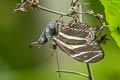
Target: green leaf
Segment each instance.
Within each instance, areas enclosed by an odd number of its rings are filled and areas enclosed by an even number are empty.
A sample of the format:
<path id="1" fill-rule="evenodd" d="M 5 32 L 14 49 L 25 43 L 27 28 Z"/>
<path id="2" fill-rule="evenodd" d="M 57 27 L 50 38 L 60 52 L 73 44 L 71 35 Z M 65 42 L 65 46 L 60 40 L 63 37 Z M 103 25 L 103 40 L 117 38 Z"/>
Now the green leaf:
<path id="1" fill-rule="evenodd" d="M 120 48 L 120 0 L 100 0 L 103 5 L 104 5 L 105 11 L 106 19 L 108 23 L 111 34 L 113 38 L 114 38 Z"/>

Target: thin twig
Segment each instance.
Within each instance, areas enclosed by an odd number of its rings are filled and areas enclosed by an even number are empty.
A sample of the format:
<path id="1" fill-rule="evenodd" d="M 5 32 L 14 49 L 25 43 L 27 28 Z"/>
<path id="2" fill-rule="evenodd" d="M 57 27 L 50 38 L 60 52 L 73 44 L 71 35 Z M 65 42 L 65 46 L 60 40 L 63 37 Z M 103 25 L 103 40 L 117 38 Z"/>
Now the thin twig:
<path id="1" fill-rule="evenodd" d="M 91 70 L 90 65 L 89 63 L 86 63 L 87 65 L 89 76 L 89 80 L 94 80 L 94 78 Z"/>
<path id="2" fill-rule="evenodd" d="M 55 72 L 59 72 L 68 73 L 80 75 L 84 77 L 88 78 L 88 75 L 83 73 L 73 71 L 65 70 L 60 70 Z"/>
<path id="3" fill-rule="evenodd" d="M 39 2 L 40 1 L 34 0 L 36 1 L 31 0 L 33 1 L 27 0 L 21 0 L 21 3 L 18 3 L 21 4 L 20 6 L 22 7 L 18 7 L 18 5 L 16 7 L 14 10 L 14 12 L 18 11 L 22 11 L 25 12 L 27 10 L 20 10 L 22 9 L 26 9 L 24 8 L 26 7 L 22 6 L 23 5 L 26 5 L 27 1 L 29 3 L 30 7 L 37 9 L 39 9 L 52 13 L 59 15 L 65 16 L 72 17 L 71 13 L 67 13 L 69 14 L 58 11 L 53 10 L 40 5 Z M 75 12 L 78 14 L 87 14 L 85 13 Z M 85 3 L 86 6 L 88 3 Z M 23 1 L 24 1 L 24 2 L 23 3 Z M 83 4 L 82 3 L 82 5 L 83 5 Z"/>
<path id="4" fill-rule="evenodd" d="M 56 57 L 58 70 L 60 70 L 60 64 L 59 66 L 58 56 L 56 52 Z M 59 71 L 59 78 L 61 78 L 61 75 Z"/>
<path id="5" fill-rule="evenodd" d="M 91 69 L 89 63 L 85 63 L 87 64 L 87 67 L 89 75 L 89 80 L 94 80 Z M 83 12 L 82 9 L 83 8 L 81 3 L 79 6 L 79 12 L 83 13 L 81 12 Z M 79 19 L 82 24 L 82 22 L 83 18 L 82 20 L 82 15 L 81 13 L 79 18 L 81 19 Z"/>
<path id="6" fill-rule="evenodd" d="M 105 22 L 102 21 L 103 15 L 97 13 L 96 15 L 92 10 L 90 11 L 89 9 L 86 13 L 86 14 L 91 15 L 96 17 L 101 25 L 98 32 L 96 36 L 97 36 L 95 40 L 97 40 L 97 39 L 101 34 L 103 30 L 107 25 L 106 26 Z"/>
<path id="7" fill-rule="evenodd" d="M 60 15 L 65 16 L 71 17 L 71 13 L 66 14 L 68 13 L 62 13 L 64 12 L 57 11 L 44 7 L 40 5 L 37 6 L 38 8 L 39 9 L 52 13 Z M 74 13 L 81 14 L 87 14 L 84 12 L 80 13 L 82 12 L 76 12 Z"/>
<path id="8" fill-rule="evenodd" d="M 38 8 L 42 10 L 56 14 L 66 16 L 68 16 L 68 14 L 61 12 L 50 9 L 47 8 L 40 5 L 38 5 Z"/>
<path id="9" fill-rule="evenodd" d="M 82 9 L 83 5 L 81 4 L 79 4 L 79 13 L 83 13 Z M 83 21 L 82 14 L 79 14 L 79 19 L 82 24 Z"/>

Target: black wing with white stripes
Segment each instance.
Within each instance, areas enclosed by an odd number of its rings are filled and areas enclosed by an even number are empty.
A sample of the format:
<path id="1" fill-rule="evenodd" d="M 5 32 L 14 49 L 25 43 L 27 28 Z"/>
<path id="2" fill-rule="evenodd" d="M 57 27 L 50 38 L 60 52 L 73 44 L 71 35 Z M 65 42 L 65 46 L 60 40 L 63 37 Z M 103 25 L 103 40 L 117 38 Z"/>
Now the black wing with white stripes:
<path id="1" fill-rule="evenodd" d="M 90 63 L 98 62 L 99 60 L 103 59 L 104 55 L 104 53 L 100 46 L 97 42 L 98 41 L 93 40 L 95 39 L 95 34 L 92 28 L 90 28 L 90 26 L 86 24 L 80 23 L 75 23 L 70 26 L 64 29 L 63 28 L 61 32 L 59 32 L 58 36 L 54 38 L 54 40 L 57 46 L 64 52 L 73 58 L 81 62 Z"/>

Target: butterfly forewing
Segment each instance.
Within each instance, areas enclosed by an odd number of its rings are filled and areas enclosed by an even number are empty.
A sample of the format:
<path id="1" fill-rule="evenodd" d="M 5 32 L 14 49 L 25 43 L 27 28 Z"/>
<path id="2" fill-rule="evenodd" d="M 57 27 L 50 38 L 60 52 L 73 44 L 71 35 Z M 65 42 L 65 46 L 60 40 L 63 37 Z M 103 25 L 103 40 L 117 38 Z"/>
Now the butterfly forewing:
<path id="1" fill-rule="evenodd" d="M 61 32 L 59 32 L 58 36 L 54 38 L 54 40 L 57 46 L 64 52 L 73 58 L 81 62 L 90 63 L 97 62 L 103 58 L 104 56 L 104 54 L 101 48 L 94 39 L 95 39 L 95 35 L 94 32 L 90 26 L 86 24 L 78 23 L 76 23 L 72 25 L 64 29 L 63 28 Z"/>

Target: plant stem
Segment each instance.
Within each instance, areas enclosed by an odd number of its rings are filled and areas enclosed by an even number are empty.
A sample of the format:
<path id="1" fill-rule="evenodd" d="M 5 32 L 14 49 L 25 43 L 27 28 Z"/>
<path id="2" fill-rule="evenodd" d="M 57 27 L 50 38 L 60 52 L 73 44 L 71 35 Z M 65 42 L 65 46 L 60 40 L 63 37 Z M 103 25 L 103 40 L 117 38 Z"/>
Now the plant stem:
<path id="1" fill-rule="evenodd" d="M 94 78 L 91 70 L 90 65 L 89 63 L 86 63 L 87 65 L 89 77 L 89 80 L 94 80 Z"/>
<path id="2" fill-rule="evenodd" d="M 40 5 L 37 6 L 37 7 L 42 10 L 56 14 L 66 16 L 70 16 L 68 14 L 61 12 L 50 9 L 47 8 Z"/>
<path id="3" fill-rule="evenodd" d="M 89 63 L 86 63 L 88 71 L 89 76 L 89 80 L 94 80 L 91 69 Z M 79 4 L 79 12 L 82 13 L 83 12 L 82 7 L 83 9 L 83 4 Z M 82 15 L 83 14 L 79 14 L 79 19 L 81 23 L 83 22 Z"/>
<path id="4" fill-rule="evenodd" d="M 55 72 L 61 72 L 74 74 L 80 75 L 84 77 L 89 78 L 89 76 L 83 73 L 73 71 L 67 70 L 59 70 Z"/>
<path id="5" fill-rule="evenodd" d="M 79 13 L 80 13 L 84 12 L 82 10 L 83 5 L 81 4 L 77 5 L 79 6 Z M 79 20 L 82 24 L 83 21 L 82 14 L 79 14 Z"/>

